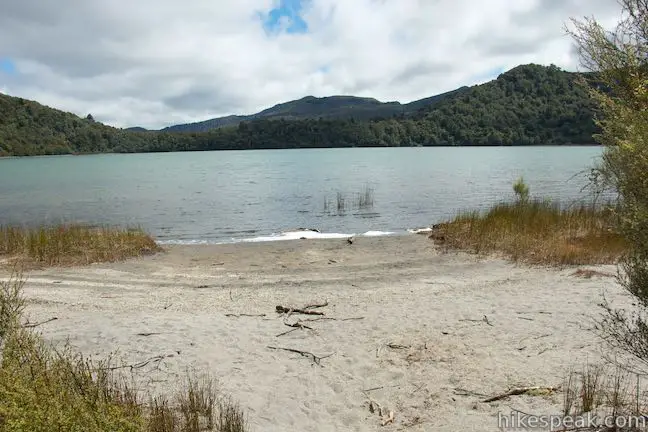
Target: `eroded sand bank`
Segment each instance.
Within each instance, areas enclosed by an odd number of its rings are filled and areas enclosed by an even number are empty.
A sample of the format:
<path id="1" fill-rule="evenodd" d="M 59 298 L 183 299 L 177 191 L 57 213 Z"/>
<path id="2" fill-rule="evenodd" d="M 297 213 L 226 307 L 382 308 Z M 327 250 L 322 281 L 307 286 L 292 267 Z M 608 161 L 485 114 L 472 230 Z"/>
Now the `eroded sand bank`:
<path id="1" fill-rule="evenodd" d="M 104 356 L 114 351 L 131 364 L 157 356 L 173 356 L 137 370 L 137 379 L 159 392 L 171 390 L 183 377 L 187 368 L 210 372 L 246 410 L 253 431 L 259 431 L 498 430 L 497 414 L 511 412 L 511 407 L 528 413 L 547 414 L 559 412 L 563 394 L 548 396 L 519 396 L 490 404 L 480 402 L 482 395 L 492 395 L 518 385 L 559 386 L 570 367 L 599 360 L 600 343 L 590 329 L 603 293 L 619 305 L 629 302 L 611 277 L 585 279 L 572 276 L 574 268 L 559 270 L 517 266 L 502 260 L 438 251 L 426 236 L 359 238 L 351 246 L 344 240 L 313 240 L 209 246 L 169 246 L 166 253 L 129 262 L 29 272 L 25 292 L 29 300 L 27 312 L 31 322 L 59 318 L 39 328 L 53 341 L 69 340 L 85 354 Z M 322 311 L 333 320 L 309 322 L 311 328 L 276 337 L 289 329 L 275 310 L 276 305 L 297 306 L 328 301 Z M 367 395 L 395 413 L 395 423 L 381 428 L 379 416 L 370 412 Z M 326 357 L 319 366 L 304 357 L 284 351 L 270 350 L 268 346 L 298 349 Z M 612 274 L 615 267 L 595 267 Z M 244 314 L 265 316 L 226 316 Z"/>

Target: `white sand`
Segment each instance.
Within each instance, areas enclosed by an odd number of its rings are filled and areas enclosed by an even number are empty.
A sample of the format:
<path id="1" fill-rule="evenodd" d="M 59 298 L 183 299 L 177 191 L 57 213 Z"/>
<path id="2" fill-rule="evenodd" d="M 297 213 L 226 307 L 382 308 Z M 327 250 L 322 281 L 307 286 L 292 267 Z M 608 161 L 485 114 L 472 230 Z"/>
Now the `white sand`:
<path id="1" fill-rule="evenodd" d="M 81 268 L 51 269 L 30 272 L 26 290 L 29 318 L 33 323 L 55 317 L 59 319 L 40 327 L 46 337 L 58 342 L 67 339 L 86 354 L 102 356 L 117 350 L 127 363 L 135 363 L 159 355 L 173 355 L 159 364 L 138 369 L 137 378 L 158 391 L 170 391 L 183 377 L 187 367 L 211 373 L 246 410 L 253 431 L 364 431 L 387 430 L 430 431 L 498 431 L 497 415 L 514 409 L 537 414 L 559 413 L 563 396 L 517 396 L 495 403 L 482 403 L 478 394 L 493 395 L 519 385 L 559 386 L 569 368 L 600 360 L 600 344 L 590 328 L 603 292 L 619 305 L 630 302 L 610 277 L 583 279 L 572 276 L 574 268 L 559 270 L 517 266 L 502 260 L 439 252 L 425 236 L 402 237 L 360 238 L 351 246 L 343 240 L 315 240 L 211 246 L 174 246 L 157 256 L 115 264 L 102 264 Z M 365 319 L 309 322 L 314 330 L 299 330 L 279 338 L 275 335 L 290 329 L 275 311 L 275 305 L 296 306 L 327 300 L 326 317 Z M 395 424 L 381 427 L 378 415 L 369 413 L 368 400 L 362 390 L 381 387 L 367 394 L 395 413 Z M 268 349 L 269 345 L 309 351 L 320 356 L 333 355 L 320 361 L 321 367 L 296 354 Z M 226 317 L 230 314 L 267 314 L 263 317 Z M 590 267 L 614 274 L 614 267 Z M 409 347 L 400 349 L 388 348 L 389 343 Z M 140 337 L 137 333 L 160 333 Z"/>

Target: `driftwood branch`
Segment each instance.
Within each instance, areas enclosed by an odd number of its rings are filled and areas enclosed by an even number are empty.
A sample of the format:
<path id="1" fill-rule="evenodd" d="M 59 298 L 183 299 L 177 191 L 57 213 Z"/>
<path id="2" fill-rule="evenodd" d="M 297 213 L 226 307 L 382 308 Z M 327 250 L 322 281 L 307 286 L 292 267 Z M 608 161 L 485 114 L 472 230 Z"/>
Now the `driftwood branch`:
<path id="1" fill-rule="evenodd" d="M 383 417 L 381 424 L 382 426 L 386 426 L 386 425 L 394 422 L 394 413 L 393 411 L 389 411 L 389 413 L 387 416 Z"/>
<path id="2" fill-rule="evenodd" d="M 301 308 L 294 308 L 286 307 L 279 305 L 276 306 L 276 312 L 282 314 L 293 314 L 316 315 L 323 316 L 324 314 L 323 312 L 313 311 L 312 309 L 322 308 L 328 306 L 328 301 L 321 304 L 313 304 L 307 305 Z"/>
<path id="3" fill-rule="evenodd" d="M 235 314 L 229 313 L 224 315 L 227 317 L 233 317 L 237 318 L 242 317 L 264 317 L 267 315 L 265 314 Z"/>
<path id="4" fill-rule="evenodd" d="M 392 343 L 388 343 L 386 346 L 391 349 L 408 349 L 412 347 L 409 345 L 403 345 Z"/>
<path id="5" fill-rule="evenodd" d="M 490 326 L 493 326 L 493 324 L 491 323 L 486 315 L 485 314 L 481 320 L 473 319 L 461 319 L 458 321 L 469 322 L 479 323 L 483 322 Z"/>
<path id="6" fill-rule="evenodd" d="M 289 323 L 284 320 L 284 324 L 292 329 L 282 333 L 281 333 L 275 336 L 278 337 L 283 336 L 297 330 L 303 329 L 307 329 L 312 330 L 312 327 L 302 324 L 302 321 L 299 320 L 294 323 Z"/>
<path id="7" fill-rule="evenodd" d="M 289 323 L 285 320 L 291 315 L 289 314 L 284 317 L 284 325 L 292 328 L 275 336 L 277 337 L 284 336 L 298 330 L 303 329 L 314 330 L 313 328 L 302 323 L 308 322 L 329 321 L 342 321 L 361 320 L 365 317 L 360 317 L 346 318 L 342 319 L 329 317 L 323 317 L 304 319 L 300 319 L 293 323 Z"/>
<path id="8" fill-rule="evenodd" d="M 269 349 L 285 351 L 295 353 L 308 358 L 315 364 L 321 366 L 321 360 L 332 356 L 334 353 L 324 356 L 318 356 L 310 352 L 289 348 L 270 346 L 268 346 Z"/>
<path id="9" fill-rule="evenodd" d="M 506 398 L 510 396 L 523 395 L 535 391 L 543 391 L 552 392 L 556 391 L 560 389 L 560 387 L 547 387 L 533 386 L 531 387 L 522 387 L 510 389 L 509 391 L 503 393 L 483 400 L 482 402 L 487 403 L 497 401 Z"/>
<path id="10" fill-rule="evenodd" d="M 385 426 L 388 424 L 393 423 L 395 419 L 394 412 L 392 411 L 387 412 L 387 410 L 381 406 L 378 402 L 371 398 L 367 392 L 368 391 L 376 389 L 371 389 L 363 391 L 363 392 L 369 401 L 369 410 L 372 414 L 377 411 L 379 416 L 381 419 L 381 426 Z"/>
<path id="11" fill-rule="evenodd" d="M 365 317 L 361 317 L 341 318 L 325 317 L 321 317 L 319 318 L 311 318 L 302 320 L 302 322 L 307 322 L 328 321 L 350 321 L 361 320 L 365 319 Z"/>
<path id="12" fill-rule="evenodd" d="M 23 325 L 23 328 L 34 328 L 39 326 L 53 321 L 58 320 L 58 317 L 54 317 L 47 320 L 40 322 L 34 323 L 30 323 L 28 322 Z"/>
<path id="13" fill-rule="evenodd" d="M 119 366 L 116 366 L 103 369 L 103 370 L 107 370 L 112 371 L 122 369 L 128 369 L 133 370 L 142 368 L 150 364 L 157 363 L 159 364 L 162 360 L 169 358 L 174 357 L 174 354 L 170 354 L 166 355 L 159 355 L 137 363 Z"/>

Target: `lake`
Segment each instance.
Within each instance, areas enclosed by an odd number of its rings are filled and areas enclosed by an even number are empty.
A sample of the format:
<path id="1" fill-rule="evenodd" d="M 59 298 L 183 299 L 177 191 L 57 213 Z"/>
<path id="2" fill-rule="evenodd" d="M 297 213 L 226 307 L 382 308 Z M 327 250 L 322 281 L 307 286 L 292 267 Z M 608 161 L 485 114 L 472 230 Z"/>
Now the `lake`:
<path id="1" fill-rule="evenodd" d="M 462 210 L 482 209 L 498 201 L 513 199 L 512 184 L 520 176 L 524 176 L 533 197 L 545 197 L 567 203 L 588 198 L 581 190 L 587 181 L 587 172 L 601 155 L 602 147 L 483 147 L 314 149 L 97 155 L 0 159 L 0 224 L 38 225 L 58 222 L 141 226 L 165 243 L 211 243 L 276 239 L 278 234 L 300 228 L 316 228 L 326 235 L 406 233 L 408 229 L 423 227 L 443 220 Z M 285 234 L 282 238 L 291 238 L 302 234 Z"/>

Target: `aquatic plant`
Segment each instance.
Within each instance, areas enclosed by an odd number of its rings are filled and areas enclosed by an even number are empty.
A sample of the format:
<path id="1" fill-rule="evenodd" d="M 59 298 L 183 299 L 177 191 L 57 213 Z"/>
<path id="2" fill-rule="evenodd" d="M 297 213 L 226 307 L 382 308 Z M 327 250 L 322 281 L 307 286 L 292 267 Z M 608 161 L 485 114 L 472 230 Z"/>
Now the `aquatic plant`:
<path id="1" fill-rule="evenodd" d="M 335 200 L 332 203 L 326 196 L 324 199 L 324 212 L 330 214 L 333 209 L 337 215 L 342 215 L 349 211 L 364 211 L 372 209 L 374 205 L 374 189 L 368 185 L 365 185 L 362 191 L 350 194 L 340 191 L 336 192 Z"/>

